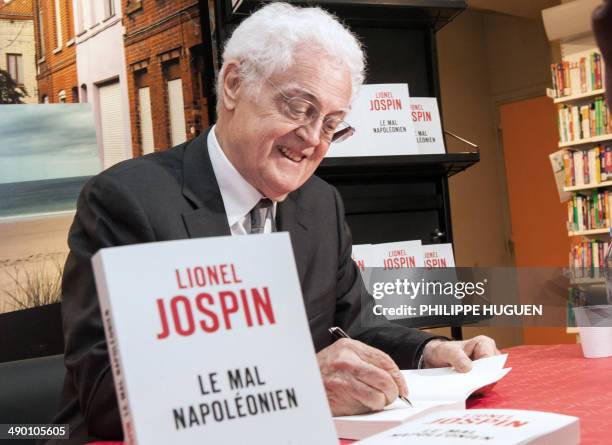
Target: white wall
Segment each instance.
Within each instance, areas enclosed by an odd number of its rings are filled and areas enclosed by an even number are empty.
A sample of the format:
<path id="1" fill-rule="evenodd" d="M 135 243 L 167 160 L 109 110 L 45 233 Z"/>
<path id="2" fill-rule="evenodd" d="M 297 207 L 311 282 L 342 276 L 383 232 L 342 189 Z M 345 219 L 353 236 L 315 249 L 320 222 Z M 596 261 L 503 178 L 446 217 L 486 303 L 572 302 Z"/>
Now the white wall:
<path id="1" fill-rule="evenodd" d="M 514 261 L 509 241 L 511 232 L 503 151 L 498 133 L 499 124 L 498 107 L 503 103 L 544 95 L 545 89 L 550 83 L 549 75 L 550 51 L 540 20 L 519 18 L 495 13 L 479 12 L 467 10 L 437 34 L 438 54 L 444 123 L 446 128 L 480 145 L 481 162 L 449 180 L 453 234 L 457 266 L 512 266 Z M 467 327 L 463 329 L 465 338 L 481 334 L 492 336 L 501 348 L 522 343 L 521 328 L 508 327 L 485 328 Z M 450 151 L 465 151 L 468 147 L 447 139 Z M 448 330 L 442 330 L 443 335 L 449 335 Z"/>
<path id="2" fill-rule="evenodd" d="M 437 33 L 437 41 L 444 124 L 446 128 L 480 145 L 482 158 L 479 164 L 451 178 L 450 185 L 453 232 L 457 265 L 466 266 L 501 266 L 514 264 L 510 247 L 510 226 L 503 153 L 498 136 L 498 108 L 500 104 L 545 94 L 545 88 L 550 85 L 550 51 L 541 20 L 534 20 L 487 12 L 478 12 L 467 10 Z M 465 151 L 467 147 L 448 139 L 450 151 Z"/>
<path id="3" fill-rule="evenodd" d="M 125 158 L 132 158 L 130 116 L 123 36 L 124 28 L 121 22 L 121 6 L 119 0 L 115 0 L 115 16 L 103 23 L 104 14 L 103 1 L 96 1 L 96 24 L 92 22 L 89 8 L 91 2 L 73 0 L 73 8 L 75 16 L 75 22 L 77 73 L 79 89 L 83 84 L 87 84 L 87 99 L 93 106 L 96 125 L 96 132 L 98 147 L 102 148 L 100 112 L 96 85 L 105 81 L 118 78 L 120 83 L 124 126 L 124 144 L 126 151 Z M 77 20 L 78 8 L 80 4 L 85 5 L 84 18 L 86 32 L 79 36 L 77 28 Z M 100 152 L 101 159 L 104 154 Z"/>

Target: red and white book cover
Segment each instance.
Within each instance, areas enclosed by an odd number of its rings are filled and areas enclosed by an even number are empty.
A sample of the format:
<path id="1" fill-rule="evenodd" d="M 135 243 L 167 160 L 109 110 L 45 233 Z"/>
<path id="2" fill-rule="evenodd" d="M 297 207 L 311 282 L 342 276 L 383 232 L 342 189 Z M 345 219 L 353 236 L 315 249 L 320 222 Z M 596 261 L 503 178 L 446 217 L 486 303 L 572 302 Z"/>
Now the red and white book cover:
<path id="1" fill-rule="evenodd" d="M 412 443 L 422 445 L 474 445 L 485 444 L 508 445 L 577 445 L 580 441 L 579 418 L 560 414 L 535 411 L 500 409 L 471 409 L 469 410 L 442 411 L 405 423 L 357 443 L 361 445 L 402 445 Z"/>
<path id="2" fill-rule="evenodd" d="M 198 444 L 338 444 L 318 366 L 306 316 L 293 254 L 288 233 L 210 238 L 142 244 L 100 250 L 92 259 L 126 442 L 139 445 Z"/>
<path id="3" fill-rule="evenodd" d="M 356 129 L 355 135 L 343 142 L 341 147 L 335 149 L 333 145 L 325 157 L 343 157 L 404 155 L 419 154 L 419 147 L 417 143 L 414 127 L 410 112 L 409 88 L 407 84 L 370 84 L 362 85 L 351 105 L 351 111 L 344 119 Z"/>
<path id="4" fill-rule="evenodd" d="M 373 246 L 375 250 L 373 261 L 373 266 L 382 268 L 388 270 L 393 270 L 407 268 L 424 267 L 424 260 L 422 244 L 420 240 L 413 240 L 411 241 L 404 241 L 376 244 Z"/>
<path id="5" fill-rule="evenodd" d="M 372 267 L 372 260 L 373 262 L 372 253 L 372 244 L 363 244 L 359 245 L 352 245 L 352 252 L 351 256 L 353 260 L 359 269 L 363 273 L 367 268 Z"/>
<path id="6" fill-rule="evenodd" d="M 427 269 L 438 268 L 454 268 L 455 264 L 453 252 L 453 248 L 451 243 L 447 243 L 445 244 L 439 244 L 423 245 L 424 265 Z"/>

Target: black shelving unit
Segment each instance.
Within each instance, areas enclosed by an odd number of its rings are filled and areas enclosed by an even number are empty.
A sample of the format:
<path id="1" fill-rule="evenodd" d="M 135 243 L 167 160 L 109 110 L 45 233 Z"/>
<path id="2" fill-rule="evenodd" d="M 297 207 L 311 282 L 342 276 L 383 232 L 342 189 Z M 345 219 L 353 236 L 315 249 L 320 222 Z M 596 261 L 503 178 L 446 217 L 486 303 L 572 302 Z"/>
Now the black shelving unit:
<path id="1" fill-rule="evenodd" d="M 325 158 L 317 170 L 317 174 L 333 181 L 340 181 L 344 179 L 349 179 L 355 175 L 364 176 L 371 179 L 378 179 L 384 177 L 424 177 L 435 176 L 450 177 L 461 172 L 479 162 L 480 158 L 479 152 L 465 152 L 461 153 L 432 154 L 420 155 L 388 156 L 340 157 Z"/>

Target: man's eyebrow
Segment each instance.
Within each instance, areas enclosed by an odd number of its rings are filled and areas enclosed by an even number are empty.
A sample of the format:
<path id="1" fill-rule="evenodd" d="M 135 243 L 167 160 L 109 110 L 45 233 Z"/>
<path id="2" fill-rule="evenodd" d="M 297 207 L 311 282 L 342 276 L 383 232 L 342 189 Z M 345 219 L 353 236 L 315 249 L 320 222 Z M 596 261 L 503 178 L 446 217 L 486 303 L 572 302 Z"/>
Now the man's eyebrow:
<path id="1" fill-rule="evenodd" d="M 310 91 L 303 87 L 296 85 L 288 85 L 284 91 L 283 89 L 283 93 L 289 97 L 296 94 L 303 98 L 304 98 L 311 102 L 318 107 L 321 107 L 321 104 L 316 95 Z M 326 115 L 331 115 L 344 113 L 346 114 L 350 111 L 349 107 L 336 110 L 329 113 Z"/>

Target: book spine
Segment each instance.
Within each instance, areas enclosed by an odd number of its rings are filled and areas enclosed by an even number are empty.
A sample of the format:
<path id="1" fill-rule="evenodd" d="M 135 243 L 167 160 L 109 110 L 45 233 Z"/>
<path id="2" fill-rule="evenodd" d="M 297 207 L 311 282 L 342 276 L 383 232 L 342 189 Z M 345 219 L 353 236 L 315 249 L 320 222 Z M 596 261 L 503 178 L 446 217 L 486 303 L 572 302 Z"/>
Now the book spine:
<path id="1" fill-rule="evenodd" d="M 590 66 L 591 64 L 590 75 L 591 87 L 590 91 L 591 91 L 596 89 L 595 74 L 595 53 L 592 53 L 590 57 Z"/>
<path id="2" fill-rule="evenodd" d="M 596 53 L 594 53 L 595 77 L 595 89 L 601 89 L 602 87 L 601 65 L 601 58 L 600 54 Z"/>
<path id="3" fill-rule="evenodd" d="M 581 125 L 580 130 L 580 138 L 583 139 L 587 137 L 588 131 L 588 108 L 587 106 L 583 106 L 581 107 L 580 108 L 580 121 Z"/>
<path id="4" fill-rule="evenodd" d="M 607 190 L 605 190 L 604 193 L 604 201 L 603 205 L 604 209 L 604 219 L 606 222 L 606 227 L 610 227 L 610 206 L 608 205 L 610 198 Z"/>
<path id="5" fill-rule="evenodd" d="M 602 196 L 601 191 L 597 191 L 597 202 L 596 219 L 596 223 L 597 227 L 604 227 L 603 220 L 603 209 Z"/>
<path id="6" fill-rule="evenodd" d="M 607 177 L 606 162 L 605 152 L 601 146 L 598 146 L 600 169 L 600 181 L 603 182 L 607 181 Z"/>
<path id="7" fill-rule="evenodd" d="M 602 119 L 601 120 L 602 114 L 602 100 L 601 98 L 597 98 L 595 102 L 595 107 L 596 119 L 595 123 L 596 131 L 596 135 L 601 135 L 603 134 Z"/>
<path id="8" fill-rule="evenodd" d="M 592 137 L 596 135 L 596 115 L 595 102 L 592 102 L 590 106 L 590 112 L 589 117 L 590 115 L 589 129 L 590 133 L 588 137 Z"/>
<path id="9" fill-rule="evenodd" d="M 568 61 L 564 61 L 566 62 L 563 62 L 563 95 L 568 96 L 572 94 L 572 88 L 570 78 L 570 66 Z"/>
<path id="10" fill-rule="evenodd" d="M 583 183 L 586 184 L 590 184 L 591 180 L 591 179 L 589 175 L 589 160 L 588 151 L 582 151 L 581 154 L 582 154 L 583 164 L 583 173 L 582 171 L 583 177 Z"/>
<path id="11" fill-rule="evenodd" d="M 564 151 L 563 156 L 564 181 L 564 183 L 566 187 L 571 186 L 573 185 L 571 179 L 571 173 L 570 156 L 568 152 L 569 151 Z"/>
<path id="12" fill-rule="evenodd" d="M 599 146 L 597 146 L 593 149 L 594 165 L 595 183 L 601 183 L 602 178 L 601 177 L 601 159 L 602 161 L 601 151 Z"/>
<path id="13" fill-rule="evenodd" d="M 585 93 L 588 91 L 587 88 L 587 75 L 586 60 L 583 56 L 580 60 L 580 89 L 581 93 Z"/>
<path id="14" fill-rule="evenodd" d="M 124 436 L 124 441 L 125 445 L 138 445 L 133 425 L 132 414 L 130 407 L 127 387 L 125 383 L 125 369 L 122 364 L 121 358 L 119 352 L 119 346 L 114 327 L 112 307 L 109 297 L 108 284 L 105 277 L 103 260 L 101 254 L 94 255 L 92 263 L 95 274 L 99 301 L 107 343 L 119 409 L 121 417 Z"/>

